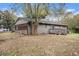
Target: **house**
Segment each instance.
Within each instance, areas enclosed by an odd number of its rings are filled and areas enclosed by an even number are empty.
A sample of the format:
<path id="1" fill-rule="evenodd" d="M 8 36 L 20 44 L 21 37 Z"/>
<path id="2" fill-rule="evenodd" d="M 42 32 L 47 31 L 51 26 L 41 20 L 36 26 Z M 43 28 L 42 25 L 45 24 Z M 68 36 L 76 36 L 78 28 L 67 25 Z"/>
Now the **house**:
<path id="1" fill-rule="evenodd" d="M 49 21 L 39 21 L 39 24 L 37 29 L 37 33 L 40 34 L 67 34 L 68 30 L 68 26 L 63 24 L 54 23 Z M 30 30 L 31 30 L 30 26 L 30 22 L 29 19 L 25 18 L 23 18 L 19 17 L 16 22 L 15 25 L 15 31 L 19 33 L 30 34 Z"/>

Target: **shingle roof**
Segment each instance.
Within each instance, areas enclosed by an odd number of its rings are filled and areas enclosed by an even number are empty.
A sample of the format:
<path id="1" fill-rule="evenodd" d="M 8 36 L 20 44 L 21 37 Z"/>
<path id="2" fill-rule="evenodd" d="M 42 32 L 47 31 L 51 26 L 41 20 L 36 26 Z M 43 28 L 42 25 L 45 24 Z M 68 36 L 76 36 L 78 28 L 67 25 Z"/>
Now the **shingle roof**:
<path id="1" fill-rule="evenodd" d="M 55 25 L 61 25 L 68 26 L 66 24 L 62 24 L 58 22 L 46 21 L 39 21 L 39 23 L 44 24 Z"/>
<path id="2" fill-rule="evenodd" d="M 16 22 L 15 25 L 17 25 L 26 23 L 30 22 L 25 18 L 19 17 Z"/>
<path id="3" fill-rule="evenodd" d="M 23 23 L 27 23 L 29 22 L 25 20 L 21 20 L 15 23 L 17 24 L 14 25 L 25 24 Z"/>
<path id="4" fill-rule="evenodd" d="M 15 25 L 23 24 L 26 23 L 30 22 L 28 18 L 25 18 L 19 17 L 16 22 Z M 66 24 L 56 23 L 58 22 L 46 21 L 39 21 L 40 24 L 46 24 L 53 25 L 51 24 L 56 25 L 62 25 L 66 26 Z"/>

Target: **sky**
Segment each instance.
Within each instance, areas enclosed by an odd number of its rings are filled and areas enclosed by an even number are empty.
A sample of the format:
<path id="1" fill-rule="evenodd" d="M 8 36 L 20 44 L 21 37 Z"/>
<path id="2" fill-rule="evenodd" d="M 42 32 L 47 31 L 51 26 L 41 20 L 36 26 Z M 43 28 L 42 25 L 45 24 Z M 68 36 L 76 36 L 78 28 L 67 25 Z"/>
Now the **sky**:
<path id="1" fill-rule="evenodd" d="M 0 3 L 0 10 L 3 10 L 8 8 L 9 9 L 11 8 L 9 7 L 13 4 L 7 3 Z"/>
<path id="2" fill-rule="evenodd" d="M 66 7 L 68 10 L 69 11 L 71 11 L 75 14 L 79 13 L 79 3 L 68 3 L 67 2 Z"/>
<path id="3" fill-rule="evenodd" d="M 66 3 L 66 7 L 67 11 L 70 11 L 74 13 L 75 14 L 79 14 L 79 3 Z M 0 10 L 3 10 L 10 9 L 13 4 L 9 3 L 0 3 Z"/>

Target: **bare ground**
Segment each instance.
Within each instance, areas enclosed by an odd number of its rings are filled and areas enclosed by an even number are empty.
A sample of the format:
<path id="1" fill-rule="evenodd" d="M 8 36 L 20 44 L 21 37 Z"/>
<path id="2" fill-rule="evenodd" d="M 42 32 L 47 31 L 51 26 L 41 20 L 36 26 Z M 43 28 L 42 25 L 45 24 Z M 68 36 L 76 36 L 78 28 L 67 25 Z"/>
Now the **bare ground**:
<path id="1" fill-rule="evenodd" d="M 23 56 L 21 55 L 26 56 L 79 56 L 79 34 L 75 34 L 61 35 L 43 35 L 31 36 L 25 35 L 27 36 L 21 36 L 15 33 L 9 33 L 11 32 L 7 33 L 0 33 L 0 53 L 1 57 L 2 55 L 6 56 L 10 55 L 8 56 L 12 55 Z"/>

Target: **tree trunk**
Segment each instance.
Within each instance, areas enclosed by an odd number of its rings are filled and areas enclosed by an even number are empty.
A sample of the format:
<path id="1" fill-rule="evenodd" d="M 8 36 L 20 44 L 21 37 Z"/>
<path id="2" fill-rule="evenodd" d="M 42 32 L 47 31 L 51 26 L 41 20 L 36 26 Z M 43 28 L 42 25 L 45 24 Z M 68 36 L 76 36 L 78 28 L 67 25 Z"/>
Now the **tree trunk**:
<path id="1" fill-rule="evenodd" d="M 35 21 L 34 28 L 34 34 L 37 35 L 38 33 L 37 32 L 38 24 L 40 23 L 36 22 Z"/>
<path id="2" fill-rule="evenodd" d="M 30 23 L 30 35 L 33 35 L 33 33 L 34 29 L 33 31 L 34 26 L 32 20 Z"/>
<path id="3" fill-rule="evenodd" d="M 34 35 L 34 23 L 32 23 L 32 35 Z"/>
<path id="4" fill-rule="evenodd" d="M 38 33 L 37 34 L 37 29 L 39 24 L 38 21 L 32 22 L 31 20 L 30 25 L 30 35 L 37 35 Z"/>

